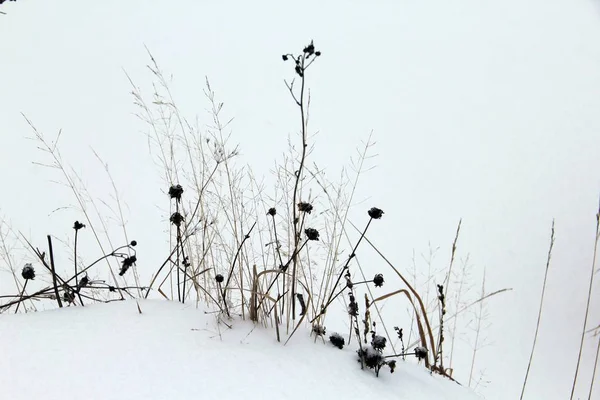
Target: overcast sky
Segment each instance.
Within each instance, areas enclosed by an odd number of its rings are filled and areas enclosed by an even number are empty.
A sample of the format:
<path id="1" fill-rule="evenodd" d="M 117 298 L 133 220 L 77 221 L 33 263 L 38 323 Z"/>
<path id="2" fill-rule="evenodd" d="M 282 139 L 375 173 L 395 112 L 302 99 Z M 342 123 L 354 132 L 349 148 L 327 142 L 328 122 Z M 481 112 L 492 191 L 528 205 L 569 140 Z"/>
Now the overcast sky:
<path id="1" fill-rule="evenodd" d="M 61 148 L 65 159 L 76 169 L 94 194 L 110 196 L 110 183 L 89 148 L 93 148 L 108 163 L 127 207 L 128 231 L 140 239 L 140 252 L 152 255 L 153 232 L 165 230 L 159 172 L 151 162 L 140 122 L 136 119 L 126 71 L 143 90 L 151 91 L 146 45 L 164 70 L 174 75 L 173 88 L 181 109 L 190 117 L 208 123 L 203 89 L 206 76 L 232 118 L 233 141 L 240 143 L 243 162 L 252 165 L 257 176 L 266 175 L 286 148 L 288 136 L 298 134 L 297 112 L 282 80 L 291 77 L 289 64 L 282 63 L 281 54 L 299 50 L 312 39 L 323 54 L 308 76 L 312 99 L 310 125 L 316 149 L 312 158 L 334 176 L 373 130 L 376 168 L 364 175 L 356 199 L 367 201 L 352 212 L 353 221 L 364 219 L 364 209 L 376 205 L 386 212 L 369 236 L 399 267 L 410 266 L 412 255 L 440 245 L 439 260 L 445 266 L 458 220 L 463 218 L 458 257 L 470 255 L 476 287 L 485 267 L 489 291 L 507 287 L 515 289 L 488 302 L 491 326 L 485 331 L 490 344 L 477 357 L 491 383 L 480 391 L 490 399 L 517 398 L 532 339 L 552 220 L 556 218 L 556 241 L 548 284 L 547 303 L 528 393 L 530 399 L 567 399 L 577 352 L 592 255 L 600 182 L 600 6 L 596 0 L 482 0 L 245 2 L 112 0 L 99 2 L 22 0 L 1 5 L 7 15 L 0 15 L 0 167 L 4 186 L 0 214 L 14 226 L 41 241 L 46 233 L 68 233 L 72 220 L 51 211 L 73 202 L 68 191 L 51 182 L 56 174 L 31 163 L 45 160 L 29 137 L 31 132 L 20 113 L 24 113 L 51 139 L 62 128 Z M 581 393 L 587 393 L 596 339 L 587 339 Z M 600 324 L 598 284 L 590 324 Z"/>

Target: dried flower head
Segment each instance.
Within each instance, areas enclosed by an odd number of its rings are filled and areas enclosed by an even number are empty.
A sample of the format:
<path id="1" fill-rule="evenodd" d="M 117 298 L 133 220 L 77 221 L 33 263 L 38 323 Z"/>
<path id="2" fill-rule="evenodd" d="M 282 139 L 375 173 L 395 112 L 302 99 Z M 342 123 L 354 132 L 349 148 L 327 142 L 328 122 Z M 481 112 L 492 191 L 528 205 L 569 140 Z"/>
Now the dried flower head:
<path id="1" fill-rule="evenodd" d="M 81 229 L 85 228 L 85 225 L 82 223 L 78 221 L 75 221 L 74 224 L 73 229 L 77 231 Z"/>
<path id="2" fill-rule="evenodd" d="M 396 365 L 396 361 L 394 360 L 389 360 L 391 361 L 387 361 L 386 363 L 390 369 L 390 373 L 394 373 L 394 372 Z"/>
<path id="3" fill-rule="evenodd" d="M 439 284 L 437 285 L 438 291 L 438 298 L 443 304 L 445 300 L 444 290 L 443 285 Z"/>
<path id="4" fill-rule="evenodd" d="M 35 271 L 31 263 L 26 263 L 23 268 L 22 271 L 22 277 L 26 280 L 33 280 L 35 277 Z"/>
<path id="5" fill-rule="evenodd" d="M 344 277 L 346 281 L 346 286 L 347 288 L 352 289 L 353 287 L 353 283 L 351 279 L 351 276 L 348 270 L 344 276 Z"/>
<path id="6" fill-rule="evenodd" d="M 329 337 L 329 341 L 335 346 L 340 349 L 344 349 L 343 348 L 345 344 L 345 339 L 338 333 L 334 333 Z"/>
<path id="7" fill-rule="evenodd" d="M 174 212 L 171 216 L 170 218 L 170 222 L 174 224 L 175 226 L 180 227 L 181 224 L 184 220 L 184 218 L 182 214 L 178 212 Z"/>
<path id="8" fill-rule="evenodd" d="M 349 302 L 347 310 L 349 315 L 354 317 L 359 315 L 359 307 L 355 299 L 354 295 L 351 292 L 349 295 L 350 302 Z"/>
<path id="9" fill-rule="evenodd" d="M 224 279 L 223 275 L 219 274 L 218 273 L 215 277 L 215 279 L 218 283 L 222 283 L 224 280 Z"/>
<path id="10" fill-rule="evenodd" d="M 137 241 L 135 240 L 133 240 L 130 242 L 130 246 L 134 247 L 137 246 Z"/>
<path id="11" fill-rule="evenodd" d="M 381 219 L 381 218 L 384 213 L 381 209 L 374 207 L 372 207 L 369 211 L 368 209 L 368 214 L 371 218 L 376 219 Z"/>
<path id="12" fill-rule="evenodd" d="M 312 228 L 307 228 L 306 230 L 305 228 L 305 233 L 308 239 L 308 240 L 312 240 L 315 241 L 319 240 L 319 233 L 316 229 Z"/>
<path id="13" fill-rule="evenodd" d="M 371 344 L 373 348 L 380 351 L 384 349 L 386 345 L 387 339 L 384 337 L 373 333 L 372 338 Z"/>
<path id="14" fill-rule="evenodd" d="M 403 329 L 396 326 L 395 325 L 394 329 L 396 332 L 399 339 L 402 340 L 403 338 Z"/>
<path id="15" fill-rule="evenodd" d="M 384 283 L 384 279 L 382 274 L 376 274 L 373 280 L 373 284 L 374 283 L 376 287 L 382 287 L 383 283 Z"/>
<path id="16" fill-rule="evenodd" d="M 368 346 L 357 351 L 359 358 L 360 362 L 361 358 L 365 365 L 369 368 L 378 370 L 381 366 L 385 364 L 385 360 L 382 354 L 372 347 Z"/>
<path id="17" fill-rule="evenodd" d="M 312 213 L 313 208 L 312 204 L 305 202 L 302 202 L 298 203 L 298 209 L 300 212 L 304 212 L 310 214 Z"/>
<path id="18" fill-rule="evenodd" d="M 283 56 L 282 54 L 282 60 L 284 61 L 288 61 L 288 55 L 284 54 Z"/>
<path id="19" fill-rule="evenodd" d="M 63 296 L 63 301 L 65 301 L 67 303 L 73 303 L 75 299 L 75 295 L 73 291 L 68 289 L 64 291 Z"/>
<path id="20" fill-rule="evenodd" d="M 269 209 L 267 214 L 271 216 L 275 216 L 277 212 L 276 213 L 276 208 L 273 207 Z"/>
<path id="21" fill-rule="evenodd" d="M 169 188 L 169 192 L 168 193 L 171 199 L 175 199 L 178 202 L 182 201 L 181 200 L 182 195 L 184 191 L 181 185 L 177 184 L 178 185 L 173 185 Z"/>
<path id="22" fill-rule="evenodd" d="M 318 324 L 315 324 L 312 328 L 312 332 L 315 333 L 316 336 L 324 336 L 326 333 L 326 327 L 323 326 Z"/>
<path id="23" fill-rule="evenodd" d="M 306 55 L 310 56 L 310 55 L 314 54 L 315 50 L 315 47 L 313 41 L 311 41 L 311 43 L 303 49 L 303 51 Z"/>
<path id="24" fill-rule="evenodd" d="M 414 351 L 417 359 L 422 360 L 426 358 L 428 353 L 428 349 L 427 348 L 422 346 L 417 346 Z"/>
<path id="25" fill-rule="evenodd" d="M 86 275 L 79 280 L 78 284 L 78 288 L 80 289 L 87 286 L 89 283 L 89 277 Z"/>
<path id="26" fill-rule="evenodd" d="M 129 268 L 133 266 L 137 262 L 137 258 L 136 255 L 132 255 L 123 259 L 122 264 L 122 266 L 120 270 L 119 275 L 122 276 L 126 273 Z"/>

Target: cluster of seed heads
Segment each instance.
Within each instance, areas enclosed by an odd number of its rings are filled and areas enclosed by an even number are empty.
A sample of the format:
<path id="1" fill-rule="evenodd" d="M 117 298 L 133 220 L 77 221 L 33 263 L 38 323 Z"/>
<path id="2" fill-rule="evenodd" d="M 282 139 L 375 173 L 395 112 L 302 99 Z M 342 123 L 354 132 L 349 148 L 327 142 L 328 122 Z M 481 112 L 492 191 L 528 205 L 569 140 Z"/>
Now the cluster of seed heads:
<path id="1" fill-rule="evenodd" d="M 301 54 L 296 56 L 292 54 L 286 54 L 282 55 L 283 61 L 293 60 L 295 63 L 295 71 L 300 77 L 304 77 L 305 71 L 315 58 L 321 56 L 321 51 L 316 50 L 312 40 L 311 43 L 304 48 Z"/>

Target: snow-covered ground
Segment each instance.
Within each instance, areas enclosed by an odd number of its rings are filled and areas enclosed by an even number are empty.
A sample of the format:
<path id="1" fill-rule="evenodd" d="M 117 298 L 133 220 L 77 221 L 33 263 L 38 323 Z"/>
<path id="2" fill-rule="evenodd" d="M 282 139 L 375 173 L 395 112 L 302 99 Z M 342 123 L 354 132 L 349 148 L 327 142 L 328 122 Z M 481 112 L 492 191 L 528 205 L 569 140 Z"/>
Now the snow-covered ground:
<path id="1" fill-rule="evenodd" d="M 399 361 L 394 374 L 382 369 L 378 379 L 371 370 L 362 371 L 356 359 L 356 342 L 342 350 L 320 340 L 311 339 L 306 332 L 299 332 L 285 347 L 276 341 L 274 330 L 256 327 L 250 322 L 232 321 L 232 329 L 216 324 L 216 317 L 192 305 L 156 300 L 139 301 L 141 315 L 135 300 L 14 315 L 2 315 L 0 319 L 0 388 L 3 399 L 59 399 L 72 398 L 109 400 L 114 399 L 299 399 L 320 398 L 324 399 L 467 400 L 479 398 L 468 390 L 444 378 L 430 374 L 413 360 Z"/>

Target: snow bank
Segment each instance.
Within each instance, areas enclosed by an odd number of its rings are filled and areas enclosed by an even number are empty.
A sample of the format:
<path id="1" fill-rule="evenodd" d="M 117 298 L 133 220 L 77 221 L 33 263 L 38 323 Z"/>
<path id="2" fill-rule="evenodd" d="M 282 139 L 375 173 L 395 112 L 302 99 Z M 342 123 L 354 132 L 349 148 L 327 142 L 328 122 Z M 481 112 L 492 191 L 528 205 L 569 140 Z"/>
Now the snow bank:
<path id="1" fill-rule="evenodd" d="M 135 301 L 67 308 L 36 313 L 0 316 L 0 390 L 2 398 L 19 399 L 43 398 L 47 400 L 73 398 L 110 400 L 115 399 L 308 399 L 316 397 L 322 399 L 425 400 L 478 399 L 469 390 L 441 377 L 430 374 L 415 362 L 399 360 L 396 371 L 392 374 L 384 368 L 377 379 L 372 371 L 361 371 L 355 352 L 356 342 L 342 350 L 322 341 L 309 338 L 308 331 L 297 333 L 285 347 L 276 341 L 274 330 L 257 327 L 248 322 L 232 321 L 233 329 L 216 324 L 215 317 L 191 305 L 155 300 L 140 301 L 141 315 Z"/>

